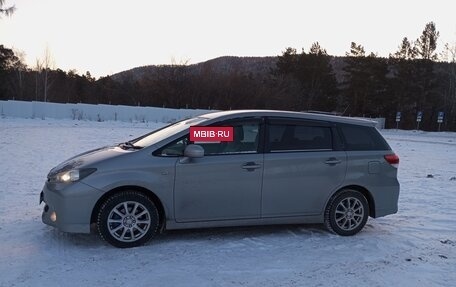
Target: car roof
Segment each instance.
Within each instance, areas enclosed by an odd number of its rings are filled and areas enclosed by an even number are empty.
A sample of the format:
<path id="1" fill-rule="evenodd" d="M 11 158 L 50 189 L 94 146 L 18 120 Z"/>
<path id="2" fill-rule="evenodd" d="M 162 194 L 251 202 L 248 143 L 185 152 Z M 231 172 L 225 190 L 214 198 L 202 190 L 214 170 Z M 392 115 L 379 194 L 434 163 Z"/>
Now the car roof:
<path id="1" fill-rule="evenodd" d="M 368 126 L 375 126 L 376 122 L 372 120 L 340 116 L 333 115 L 312 113 L 304 112 L 284 111 L 278 110 L 232 110 L 228 111 L 221 111 L 213 112 L 201 115 L 201 117 L 212 119 L 217 119 L 222 120 L 241 117 L 259 117 L 263 116 L 270 117 L 275 117 L 299 119 L 304 119 L 324 121 L 331 122 L 343 123 Z"/>

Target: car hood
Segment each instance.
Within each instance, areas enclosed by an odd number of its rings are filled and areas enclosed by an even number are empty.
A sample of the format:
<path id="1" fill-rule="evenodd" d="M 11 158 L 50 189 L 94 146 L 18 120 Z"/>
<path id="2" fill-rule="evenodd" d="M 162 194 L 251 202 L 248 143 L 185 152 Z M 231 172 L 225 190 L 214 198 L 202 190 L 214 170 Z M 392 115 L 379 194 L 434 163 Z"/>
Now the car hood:
<path id="1" fill-rule="evenodd" d="M 96 167 L 95 165 L 100 162 L 110 158 L 116 157 L 128 151 L 122 149 L 116 146 L 107 146 L 87 151 L 77 155 L 66 160 L 50 170 L 48 178 L 55 176 L 56 174 L 74 169 L 77 169 L 89 167 Z"/>

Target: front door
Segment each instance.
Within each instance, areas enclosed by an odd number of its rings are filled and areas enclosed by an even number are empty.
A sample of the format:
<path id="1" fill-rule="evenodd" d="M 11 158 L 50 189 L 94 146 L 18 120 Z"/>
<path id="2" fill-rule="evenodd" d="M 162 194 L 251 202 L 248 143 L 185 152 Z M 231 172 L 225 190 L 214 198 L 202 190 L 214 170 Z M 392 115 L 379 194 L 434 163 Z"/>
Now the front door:
<path id="1" fill-rule="evenodd" d="M 205 150 L 205 157 L 197 158 L 183 163 L 179 160 L 176 164 L 176 173 L 174 193 L 174 205 L 176 222 L 190 222 L 214 220 L 251 219 L 261 217 L 261 188 L 263 169 L 263 154 L 259 152 L 259 144 L 261 121 L 257 119 L 248 119 L 240 121 L 219 123 L 213 126 L 234 126 L 234 141 L 227 143 L 222 142 L 210 143 L 199 143 Z"/>

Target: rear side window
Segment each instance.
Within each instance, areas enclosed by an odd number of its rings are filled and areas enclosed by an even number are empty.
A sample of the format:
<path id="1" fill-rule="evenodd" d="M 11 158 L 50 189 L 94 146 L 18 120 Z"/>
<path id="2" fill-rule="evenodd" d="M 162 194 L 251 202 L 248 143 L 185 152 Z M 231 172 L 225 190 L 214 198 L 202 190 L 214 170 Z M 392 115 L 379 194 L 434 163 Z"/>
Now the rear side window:
<path id="1" fill-rule="evenodd" d="M 390 148 L 386 141 L 384 139 L 374 127 L 343 124 L 339 126 L 345 143 L 345 149 L 353 151 L 358 150 L 358 151 L 377 150 L 389 150 Z"/>
<path id="2" fill-rule="evenodd" d="M 278 151 L 300 151 L 323 150 L 332 150 L 332 144 L 331 131 L 330 127 L 301 125 L 297 124 L 269 124 L 269 148 L 271 152 Z"/>

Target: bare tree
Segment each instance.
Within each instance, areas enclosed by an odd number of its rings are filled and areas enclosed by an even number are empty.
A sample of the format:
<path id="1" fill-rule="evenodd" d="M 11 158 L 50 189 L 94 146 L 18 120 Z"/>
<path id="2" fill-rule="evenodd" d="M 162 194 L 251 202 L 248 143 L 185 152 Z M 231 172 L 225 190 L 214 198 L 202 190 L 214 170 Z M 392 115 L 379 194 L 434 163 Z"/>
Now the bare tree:
<path id="1" fill-rule="evenodd" d="M 55 67 L 55 62 L 52 57 L 50 50 L 48 46 L 47 45 L 45 51 L 44 56 L 42 62 L 42 69 L 44 74 L 43 77 L 44 77 L 43 81 L 44 97 L 44 102 L 47 102 L 48 98 L 48 94 L 49 90 L 52 85 L 52 81 L 50 79 L 50 73 Z"/>
<path id="2" fill-rule="evenodd" d="M 14 5 L 7 8 L 5 8 L 3 7 L 5 0 L 0 0 L 0 19 L 2 15 L 4 15 L 8 17 L 12 15 L 15 11 L 16 9 Z"/>
<path id="3" fill-rule="evenodd" d="M 43 66 L 40 60 L 37 57 L 35 67 L 34 66 L 35 77 L 35 101 L 39 100 L 38 99 L 39 89 L 39 79 L 41 75 L 42 69 L 43 71 Z"/>
<path id="4" fill-rule="evenodd" d="M 18 60 L 14 65 L 14 69 L 17 77 L 17 94 L 18 98 L 23 100 L 24 92 L 24 87 L 23 89 L 24 83 L 24 73 L 26 72 L 27 68 L 26 64 L 25 63 L 25 52 L 15 49 L 14 48 L 14 52 Z"/>
<path id="5" fill-rule="evenodd" d="M 440 56 L 441 60 L 452 63 L 456 63 L 456 42 L 453 44 L 446 43 L 442 52 Z"/>

